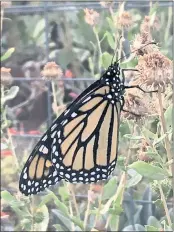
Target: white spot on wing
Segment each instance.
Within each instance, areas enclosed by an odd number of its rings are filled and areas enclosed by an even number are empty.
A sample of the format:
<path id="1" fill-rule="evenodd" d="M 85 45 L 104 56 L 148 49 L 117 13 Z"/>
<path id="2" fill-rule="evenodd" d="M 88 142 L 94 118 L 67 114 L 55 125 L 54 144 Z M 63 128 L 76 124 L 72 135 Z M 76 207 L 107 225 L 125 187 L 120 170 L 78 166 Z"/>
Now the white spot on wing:
<path id="1" fill-rule="evenodd" d="M 45 141 L 48 137 L 46 134 L 42 139 L 42 141 Z"/>
<path id="2" fill-rule="evenodd" d="M 24 179 L 27 179 L 27 174 L 26 172 L 23 176 Z"/>
<path id="3" fill-rule="evenodd" d="M 55 177 L 57 175 L 57 171 L 54 171 L 53 173 L 53 177 Z"/>
<path id="4" fill-rule="evenodd" d="M 65 111 L 64 115 L 67 115 L 69 113 L 70 109 L 66 110 L 68 111 Z"/>
<path id="5" fill-rule="evenodd" d="M 48 153 L 48 149 L 45 145 L 44 148 L 42 152 L 45 154 L 47 154 Z"/>
<path id="6" fill-rule="evenodd" d="M 71 115 L 72 118 L 73 116 L 73 118 L 77 116 L 77 115 L 74 111 Z"/>
<path id="7" fill-rule="evenodd" d="M 58 131 L 57 133 L 58 139 L 60 137 L 60 133 L 62 132 Z"/>
<path id="8" fill-rule="evenodd" d="M 54 163 L 56 163 L 56 159 L 55 158 L 51 161 Z"/>
<path id="9" fill-rule="evenodd" d="M 57 182 L 59 178 L 57 176 L 55 179 L 55 182 Z"/>
<path id="10" fill-rule="evenodd" d="M 91 99 L 91 96 L 87 97 L 83 102 L 83 103 L 86 102 Z"/>
<path id="11" fill-rule="evenodd" d="M 44 145 L 41 145 L 41 148 L 40 146 L 39 150 L 41 153 L 44 147 Z"/>
<path id="12" fill-rule="evenodd" d="M 55 154 L 55 156 L 58 156 L 58 151 L 56 151 Z"/>
<path id="13" fill-rule="evenodd" d="M 65 120 L 60 124 L 64 125 L 68 122 L 67 118 L 66 120 Z"/>
<path id="14" fill-rule="evenodd" d="M 56 123 L 51 127 L 51 131 L 52 131 L 56 128 L 57 124 Z"/>
<path id="15" fill-rule="evenodd" d="M 56 133 L 56 131 L 55 131 L 51 134 L 51 138 L 54 138 Z"/>
<path id="16" fill-rule="evenodd" d="M 29 179 L 28 183 L 28 186 L 31 186 L 31 181 Z"/>
<path id="17" fill-rule="evenodd" d="M 52 150 L 53 154 L 56 150 L 56 146 L 54 145 Z"/>
<path id="18" fill-rule="evenodd" d="M 56 167 L 57 168 L 59 169 L 60 166 L 57 162 Z"/>
<path id="19" fill-rule="evenodd" d="M 70 176 L 69 174 L 65 174 L 65 178 L 66 176 L 69 180 Z"/>
<path id="20" fill-rule="evenodd" d="M 107 95 L 107 98 L 112 99 L 112 95 L 108 94 L 110 95 Z"/>

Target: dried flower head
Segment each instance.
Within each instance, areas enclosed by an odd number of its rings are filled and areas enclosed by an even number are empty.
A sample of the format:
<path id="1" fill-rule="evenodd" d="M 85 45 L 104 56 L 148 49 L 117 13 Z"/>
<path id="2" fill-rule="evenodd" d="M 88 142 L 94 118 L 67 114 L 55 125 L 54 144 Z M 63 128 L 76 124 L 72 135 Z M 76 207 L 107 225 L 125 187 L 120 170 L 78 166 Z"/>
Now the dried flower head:
<path id="1" fill-rule="evenodd" d="M 150 33 L 150 30 L 151 28 L 157 30 L 157 32 L 160 28 L 160 22 L 158 17 L 156 16 L 152 18 L 151 16 L 145 16 L 145 17 L 140 27 L 140 32 L 143 33 Z"/>
<path id="2" fill-rule="evenodd" d="M 41 75 L 46 79 L 50 79 L 59 78 L 61 77 L 63 73 L 62 70 L 59 65 L 58 65 L 54 62 L 49 62 L 43 67 L 45 68 L 41 71 Z"/>
<path id="3" fill-rule="evenodd" d="M 86 9 L 88 8 L 84 9 L 85 15 L 85 19 L 86 23 L 87 23 L 92 26 L 94 26 L 98 23 L 99 19 L 99 13 L 95 11 L 92 9 Z"/>
<path id="4" fill-rule="evenodd" d="M 148 162 L 153 160 L 152 157 L 151 158 L 148 154 L 147 156 L 147 149 L 149 146 L 149 145 L 145 139 L 142 139 L 140 146 L 140 148 L 138 152 L 138 159 L 143 161 Z"/>
<path id="5" fill-rule="evenodd" d="M 138 120 L 144 117 L 147 113 L 147 107 L 145 103 L 144 103 L 142 98 L 141 97 L 141 93 L 135 89 L 130 89 L 132 90 L 127 90 L 125 94 L 125 100 L 124 109 L 128 112 L 123 112 L 123 117 L 126 118 L 136 120 Z"/>
<path id="6" fill-rule="evenodd" d="M 1 1 L 1 8 L 6 8 L 11 6 L 11 1 Z"/>
<path id="7" fill-rule="evenodd" d="M 123 28 L 127 28 L 131 26 L 133 22 L 132 17 L 129 12 L 125 11 L 123 11 L 116 19 L 116 25 L 117 23 L 118 27 Z"/>
<path id="8" fill-rule="evenodd" d="M 102 1 L 100 2 L 101 6 L 106 7 L 108 7 L 109 8 L 114 6 L 114 4 L 113 0 L 104 0 L 106 1 Z"/>
<path id="9" fill-rule="evenodd" d="M 153 44 L 148 44 L 149 43 L 153 41 L 152 38 L 151 34 L 149 33 L 141 33 L 136 35 L 131 47 L 131 52 L 134 52 L 135 50 L 135 54 L 138 56 L 139 55 L 143 56 L 145 54 L 152 53 L 150 52 L 158 51 L 159 49 L 157 45 Z M 147 44 L 149 45 L 145 46 Z"/>
<path id="10" fill-rule="evenodd" d="M 154 101 L 150 95 L 144 93 L 138 89 L 136 88 L 132 88 L 134 89 L 130 89 L 126 90 L 125 97 L 125 103 L 124 108 L 127 112 L 122 111 L 124 112 L 122 114 L 124 118 L 136 120 L 137 121 L 146 117 L 147 116 L 156 115 L 158 111 L 157 111 L 156 107 L 153 102 Z M 131 83 L 130 81 L 130 86 L 133 85 L 138 84 L 134 81 L 132 81 Z"/>
<path id="11" fill-rule="evenodd" d="M 12 70 L 9 68 L 2 67 L 1 70 L 1 84 L 5 86 L 10 85 L 12 82 L 12 77 L 10 71 Z"/>
<path id="12" fill-rule="evenodd" d="M 172 76 L 172 61 L 170 60 L 159 51 L 156 51 L 145 55 L 139 58 L 138 63 L 137 67 L 135 68 L 139 70 L 137 77 L 136 85 L 137 84 L 143 85 L 146 87 L 150 87 L 150 89 L 156 89 L 159 87 L 164 89 L 166 85 L 167 84 L 171 82 Z"/>

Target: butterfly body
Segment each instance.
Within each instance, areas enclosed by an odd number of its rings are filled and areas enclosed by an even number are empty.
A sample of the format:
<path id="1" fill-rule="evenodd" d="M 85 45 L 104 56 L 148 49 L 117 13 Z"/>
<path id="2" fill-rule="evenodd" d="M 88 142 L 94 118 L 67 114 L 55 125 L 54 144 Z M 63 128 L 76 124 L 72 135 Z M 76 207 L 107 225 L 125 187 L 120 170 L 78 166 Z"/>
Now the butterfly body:
<path id="1" fill-rule="evenodd" d="M 100 180 L 106 180 L 113 171 L 116 165 L 118 144 L 118 133 L 120 118 L 120 113 L 124 104 L 123 90 L 124 92 L 124 82 L 120 76 L 120 69 L 118 63 L 114 63 L 107 69 L 100 79 L 95 82 L 84 91 L 65 111 L 61 116 L 56 119 L 52 125 L 40 140 L 31 154 L 21 174 L 20 183 L 20 191 L 27 195 L 36 193 L 51 185 L 55 184 L 62 179 L 64 179 L 71 183 L 94 183 Z M 39 181 L 39 185 L 35 186 Z M 40 167 L 40 173 L 38 170 Z"/>

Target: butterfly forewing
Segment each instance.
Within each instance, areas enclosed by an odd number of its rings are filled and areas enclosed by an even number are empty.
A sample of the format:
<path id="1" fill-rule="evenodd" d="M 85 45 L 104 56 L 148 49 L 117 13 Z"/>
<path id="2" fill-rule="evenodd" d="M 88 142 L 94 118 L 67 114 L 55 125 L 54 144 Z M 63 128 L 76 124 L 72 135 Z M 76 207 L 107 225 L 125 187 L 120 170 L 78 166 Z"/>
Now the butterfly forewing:
<path id="1" fill-rule="evenodd" d="M 113 66 L 104 74 L 97 88 L 88 92 L 88 95 L 81 98 L 74 104 L 70 108 L 68 112 L 65 112 L 65 116 L 64 116 L 58 130 L 56 130 L 52 147 L 52 161 L 61 177 L 72 183 L 80 182 L 85 183 L 98 182 L 96 181 L 107 179 L 115 167 L 117 155 L 118 132 L 120 113 L 123 103 L 121 84 L 118 73 L 120 71 Z"/>

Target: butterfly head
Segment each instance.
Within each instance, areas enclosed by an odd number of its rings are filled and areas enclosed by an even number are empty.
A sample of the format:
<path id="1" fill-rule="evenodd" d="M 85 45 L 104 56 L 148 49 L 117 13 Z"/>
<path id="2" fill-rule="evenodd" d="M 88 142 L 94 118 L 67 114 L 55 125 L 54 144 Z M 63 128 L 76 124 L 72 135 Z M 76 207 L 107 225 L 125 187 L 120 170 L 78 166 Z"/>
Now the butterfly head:
<path id="1" fill-rule="evenodd" d="M 107 86 L 109 86 L 110 91 L 110 95 L 108 96 L 112 95 L 112 99 L 116 99 L 114 100 L 118 101 L 122 98 L 124 87 L 124 82 L 121 77 L 120 72 L 120 67 L 118 62 L 114 62 L 114 63 L 110 65 L 101 78 L 101 84 Z"/>
<path id="2" fill-rule="evenodd" d="M 112 63 L 104 73 L 102 77 L 101 78 L 102 82 L 105 82 L 106 85 L 110 84 L 114 84 L 114 83 L 119 85 L 120 83 L 121 85 L 122 81 L 120 74 L 120 68 L 119 63 L 115 62 L 114 63 L 113 65 Z"/>

